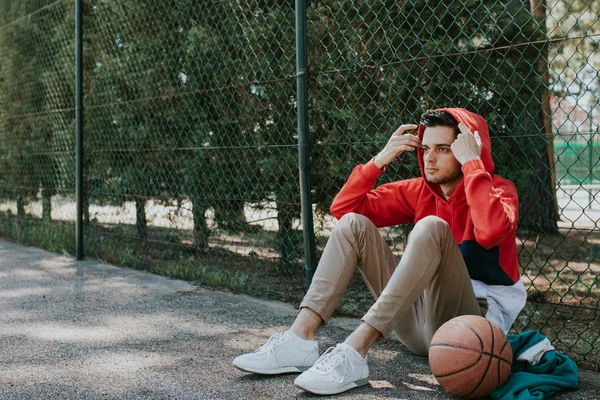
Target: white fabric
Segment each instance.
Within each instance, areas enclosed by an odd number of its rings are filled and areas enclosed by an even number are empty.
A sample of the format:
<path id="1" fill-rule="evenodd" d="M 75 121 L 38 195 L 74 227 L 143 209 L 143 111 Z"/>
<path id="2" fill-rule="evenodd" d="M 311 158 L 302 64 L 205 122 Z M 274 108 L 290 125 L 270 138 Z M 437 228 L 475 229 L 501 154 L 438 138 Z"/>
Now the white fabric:
<path id="1" fill-rule="evenodd" d="M 487 299 L 488 307 L 486 318 L 495 323 L 496 323 L 506 334 L 525 305 L 527 297 L 527 293 L 521 279 L 512 286 L 494 285 L 489 285 L 477 280 L 471 280 L 474 291 L 477 298 L 483 298 Z"/>
<path id="2" fill-rule="evenodd" d="M 543 338 L 545 339 L 537 343 L 521 353 L 517 358 L 517 360 L 522 361 L 527 361 L 531 365 L 537 365 L 540 361 L 543 356 L 546 352 L 555 350 L 548 338 Z"/>

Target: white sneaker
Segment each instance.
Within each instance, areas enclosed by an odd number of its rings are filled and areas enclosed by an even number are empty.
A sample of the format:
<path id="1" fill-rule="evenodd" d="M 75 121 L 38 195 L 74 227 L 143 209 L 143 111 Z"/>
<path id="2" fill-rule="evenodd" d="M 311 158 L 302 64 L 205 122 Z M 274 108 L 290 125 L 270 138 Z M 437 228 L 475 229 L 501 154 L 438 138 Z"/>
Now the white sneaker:
<path id="1" fill-rule="evenodd" d="M 295 379 L 294 385 L 302 389 L 317 394 L 329 395 L 341 393 L 350 389 L 368 384 L 369 371 L 366 359 L 361 356 L 355 349 L 344 343 L 328 349 L 309 370 L 303 373 Z"/>
<path id="2" fill-rule="evenodd" d="M 302 343 L 298 341 L 299 338 L 292 332 L 286 331 L 274 335 L 260 348 L 254 352 L 246 354 L 236 357 L 233 361 L 233 365 L 237 368 L 243 371 L 261 374 L 276 374 L 298 372 L 302 372 L 308 370 L 315 362 L 319 357 L 318 348 L 318 344 L 316 340 L 311 343 Z"/>

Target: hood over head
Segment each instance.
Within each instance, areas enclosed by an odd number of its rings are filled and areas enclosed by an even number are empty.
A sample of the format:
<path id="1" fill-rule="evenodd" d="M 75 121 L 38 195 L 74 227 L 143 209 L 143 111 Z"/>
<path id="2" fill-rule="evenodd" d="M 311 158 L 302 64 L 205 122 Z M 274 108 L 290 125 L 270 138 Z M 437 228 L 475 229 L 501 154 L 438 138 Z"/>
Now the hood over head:
<path id="1" fill-rule="evenodd" d="M 477 131 L 481 139 L 482 144 L 481 159 L 487 172 L 491 174 L 494 172 L 495 166 L 492 158 L 490 137 L 487 123 L 484 118 L 474 113 L 463 108 L 440 108 L 433 111 L 443 111 L 448 113 L 454 117 L 458 123 L 464 123 L 473 134 Z M 425 177 L 424 168 L 423 153 L 419 150 L 417 155 L 421 172 L 421 176 Z M 418 133 L 418 137 L 422 140 L 425 129 L 422 124 L 419 124 Z M 463 184 L 461 180 L 460 188 L 462 188 Z M 437 185 L 427 184 L 431 187 Z M 432 190 L 437 193 L 438 190 Z"/>
<path id="2" fill-rule="evenodd" d="M 472 133 L 478 132 L 482 142 L 481 159 L 487 172 L 492 174 L 495 170 L 495 166 L 492 158 L 490 137 L 487 123 L 484 118 L 474 113 L 463 108 L 440 108 L 433 111 L 446 112 L 453 116 L 457 121 L 459 123 L 464 123 Z M 422 151 L 418 151 L 418 158 L 422 176 L 424 176 L 423 159 Z M 425 128 L 419 123 L 418 136 L 422 140 Z"/>

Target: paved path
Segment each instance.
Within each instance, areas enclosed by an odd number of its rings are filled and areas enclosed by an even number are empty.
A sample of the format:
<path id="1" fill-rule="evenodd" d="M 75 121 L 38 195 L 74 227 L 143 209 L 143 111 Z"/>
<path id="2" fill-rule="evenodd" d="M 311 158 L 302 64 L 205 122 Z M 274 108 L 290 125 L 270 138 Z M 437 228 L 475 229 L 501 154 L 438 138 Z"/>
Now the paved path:
<path id="1" fill-rule="evenodd" d="M 92 261 L 76 262 L 71 258 L 0 240 L 0 399 L 245 399 L 254 398 L 291 399 L 314 398 L 293 386 L 294 374 L 268 378 L 244 373 L 230 366 L 235 355 L 255 349 L 272 334 L 288 327 L 296 312 L 287 304 L 255 299 L 247 296 L 203 289 L 183 282 L 129 269 L 115 267 Z M 373 399 L 452 399 L 434 382 L 425 359 L 414 357 L 397 342 L 377 343 L 370 354 L 371 385 L 332 398 Z M 582 370 L 580 389 L 561 395 L 557 399 L 600 399 L 600 375 Z M 321 351 L 344 338 L 357 319 L 336 319 L 319 333 Z"/>

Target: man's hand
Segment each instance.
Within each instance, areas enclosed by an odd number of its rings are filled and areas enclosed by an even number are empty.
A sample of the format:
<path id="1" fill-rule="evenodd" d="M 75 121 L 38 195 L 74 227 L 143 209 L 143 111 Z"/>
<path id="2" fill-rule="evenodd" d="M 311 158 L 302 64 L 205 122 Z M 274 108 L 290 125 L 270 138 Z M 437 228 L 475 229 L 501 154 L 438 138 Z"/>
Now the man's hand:
<path id="1" fill-rule="evenodd" d="M 469 161 L 480 158 L 482 146 L 481 139 L 477 131 L 473 135 L 464 123 L 459 123 L 458 126 L 461 132 L 450 146 L 454 156 L 459 162 L 462 165 Z"/>
<path id="2" fill-rule="evenodd" d="M 384 148 L 374 159 L 375 166 L 380 169 L 386 166 L 397 157 L 405 151 L 414 151 L 420 147 L 421 140 L 418 136 L 410 134 L 404 134 L 405 131 L 410 130 L 414 130 L 418 128 L 418 125 L 411 124 L 407 124 L 399 127 L 393 134 Z"/>

